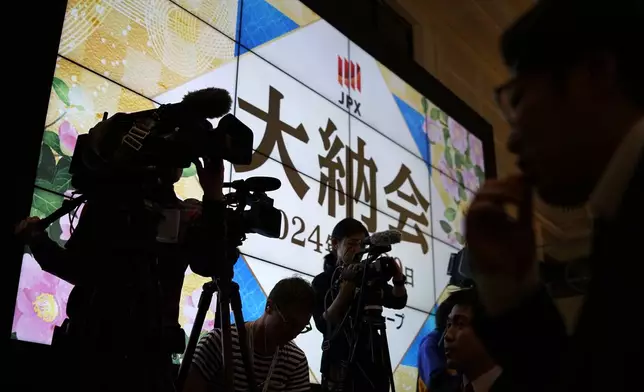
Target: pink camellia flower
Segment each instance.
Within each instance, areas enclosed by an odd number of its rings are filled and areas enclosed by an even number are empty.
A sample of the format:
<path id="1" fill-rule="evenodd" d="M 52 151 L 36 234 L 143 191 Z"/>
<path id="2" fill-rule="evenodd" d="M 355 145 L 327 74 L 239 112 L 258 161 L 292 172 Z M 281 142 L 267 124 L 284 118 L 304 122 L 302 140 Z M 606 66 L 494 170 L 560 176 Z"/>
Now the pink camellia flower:
<path id="1" fill-rule="evenodd" d="M 454 175 L 455 179 L 455 174 L 452 169 L 447 168 L 446 173 L 448 175 L 440 174 L 441 181 L 447 193 L 452 199 L 459 200 L 459 184 L 453 178 L 447 177 Z M 440 159 L 443 160 L 444 158 Z"/>
<path id="2" fill-rule="evenodd" d="M 442 126 L 439 122 L 432 120 L 429 116 L 425 116 L 425 120 L 423 124 L 423 131 L 427 137 L 430 142 L 438 144 L 443 142 L 443 135 Z"/>
<path id="3" fill-rule="evenodd" d="M 475 173 L 474 174 L 474 169 L 463 169 L 461 173 L 462 173 L 464 185 L 467 189 L 474 191 L 478 190 L 478 189 L 480 185 L 479 180 Z"/>
<path id="4" fill-rule="evenodd" d="M 71 213 L 60 218 L 59 221 L 61 229 L 60 239 L 66 242 L 70 238 L 74 228 L 75 228 L 81 215 L 85 203 L 83 203 L 75 210 L 71 212 Z M 69 190 L 65 192 L 65 196 L 70 198 L 75 197 L 71 192 L 73 191 Z"/>
<path id="5" fill-rule="evenodd" d="M 448 234 L 447 235 L 447 242 L 451 245 L 458 248 L 461 248 L 462 246 L 457 239 L 455 234 L 456 233 L 452 232 Z"/>
<path id="6" fill-rule="evenodd" d="M 450 117 L 448 120 L 448 125 L 450 132 L 450 138 L 451 144 L 455 149 L 464 154 L 466 152 L 468 145 L 468 139 L 469 133 L 458 123 Z"/>
<path id="7" fill-rule="evenodd" d="M 469 136 L 470 153 L 470 157 L 473 164 L 483 168 L 484 166 L 483 143 L 475 136 L 471 134 Z"/>
<path id="8" fill-rule="evenodd" d="M 63 121 L 59 127 L 58 131 L 60 143 L 61 150 L 65 155 L 72 156 L 78 137 L 78 133 L 71 123 L 67 121 Z"/>
<path id="9" fill-rule="evenodd" d="M 26 253 L 23 258 L 18 292 L 14 314 L 13 331 L 18 339 L 43 344 L 51 344 L 54 327 L 61 325 L 66 316 L 66 309 L 67 301 L 73 285 L 42 270 L 34 258 Z"/>
<path id="10" fill-rule="evenodd" d="M 453 166 L 454 166 L 453 163 L 452 163 L 451 168 L 449 164 L 448 166 L 447 159 L 445 158 L 445 154 L 450 153 L 448 149 L 447 152 L 445 152 L 441 155 L 436 167 L 443 173 L 446 173 L 449 177 L 454 178 L 456 178 L 456 173 Z M 452 157 L 452 162 L 453 162 L 453 153 L 449 155 Z"/>

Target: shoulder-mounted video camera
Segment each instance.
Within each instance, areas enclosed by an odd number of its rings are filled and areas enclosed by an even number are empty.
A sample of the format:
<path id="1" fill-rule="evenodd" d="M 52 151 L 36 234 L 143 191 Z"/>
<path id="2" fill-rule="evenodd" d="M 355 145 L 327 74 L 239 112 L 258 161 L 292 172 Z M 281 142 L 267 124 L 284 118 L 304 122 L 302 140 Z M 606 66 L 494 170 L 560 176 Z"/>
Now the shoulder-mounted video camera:
<path id="1" fill-rule="evenodd" d="M 253 132 L 229 112 L 231 107 L 231 97 L 225 89 L 208 88 L 189 93 L 179 103 L 162 105 L 156 109 L 130 113 L 118 113 L 108 118 L 106 113 L 104 119 L 92 128 L 87 134 L 79 136 L 70 167 L 73 187 L 81 193 L 86 194 L 104 191 L 115 185 L 134 191 L 141 186 L 154 184 L 170 170 L 188 167 L 199 158 L 222 158 L 234 164 L 245 165 L 251 163 L 253 150 Z M 220 118 L 218 125 L 215 129 L 209 119 Z"/>
<path id="2" fill-rule="evenodd" d="M 397 271 L 396 263 L 396 259 L 385 254 L 392 250 L 392 245 L 401 242 L 402 237 L 402 233 L 396 230 L 387 230 L 382 232 L 374 233 L 362 241 L 361 247 L 360 251 L 355 254 L 354 261 L 361 263 L 361 272 L 355 275 L 355 282 L 360 288 L 360 301 L 364 307 L 365 304 L 374 305 L 380 305 L 382 300 L 382 290 L 386 283 L 391 280 Z"/>
<path id="3" fill-rule="evenodd" d="M 109 203 L 149 197 L 145 192 L 146 187 L 158 185 L 167 175 L 189 166 L 200 158 L 223 159 L 238 165 L 251 164 L 253 153 L 253 131 L 229 113 L 232 103 L 230 95 L 225 89 L 208 88 L 188 93 L 180 103 L 162 105 L 156 109 L 127 113 L 118 113 L 108 118 L 106 112 L 103 119 L 86 134 L 79 136 L 70 166 L 71 182 L 79 196 L 65 202 L 61 208 L 38 223 L 43 229 L 87 200 L 101 199 Z M 281 184 L 278 179 L 266 177 L 257 177 L 225 184 L 224 187 L 233 187 L 236 191 L 225 196 L 225 206 L 235 205 L 235 209 L 227 208 L 224 215 L 227 241 L 238 246 L 245 238 L 245 233 L 256 233 L 273 238 L 279 237 L 281 228 L 281 214 L 273 205 L 273 200 L 265 193 L 279 188 Z M 221 117 L 215 129 L 209 120 Z"/>

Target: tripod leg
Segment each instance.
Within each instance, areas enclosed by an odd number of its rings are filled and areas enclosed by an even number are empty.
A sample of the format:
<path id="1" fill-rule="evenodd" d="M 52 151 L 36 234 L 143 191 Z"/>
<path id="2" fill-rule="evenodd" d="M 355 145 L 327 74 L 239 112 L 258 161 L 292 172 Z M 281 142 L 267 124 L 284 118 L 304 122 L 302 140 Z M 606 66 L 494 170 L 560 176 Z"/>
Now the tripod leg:
<path id="1" fill-rule="evenodd" d="M 201 331 L 206 315 L 211 303 L 213 294 L 216 289 L 213 281 L 205 283 L 199 301 L 197 314 L 192 328 L 187 346 L 180 366 L 179 373 L 175 382 L 176 390 L 180 391 L 182 390 L 188 374 L 192 361 L 196 347 L 198 343 Z"/>
<path id="2" fill-rule="evenodd" d="M 224 379 L 225 391 L 234 391 L 234 367 L 232 355 L 232 338 L 230 328 L 230 288 L 231 282 L 230 280 L 218 279 L 217 283 L 218 283 L 220 303 L 220 316 L 222 337 L 223 361 L 225 378 Z"/>
<path id="3" fill-rule="evenodd" d="M 382 345 L 381 350 L 383 356 L 383 360 L 387 369 L 389 382 L 391 387 L 391 392 L 396 392 L 393 372 L 388 345 L 388 341 L 385 327 L 384 322 L 380 330 L 381 342 Z"/>
<path id="4" fill-rule="evenodd" d="M 233 282 L 231 285 L 231 305 L 234 316 L 239 338 L 239 343 L 241 351 L 242 361 L 244 365 L 246 376 L 251 392 L 255 392 L 257 385 L 256 378 L 255 378 L 253 365 L 250 356 L 254 355 L 250 350 L 248 346 L 247 332 L 245 328 L 245 324 L 242 311 L 242 304 L 239 292 L 239 287 L 237 283 Z"/>
<path id="5" fill-rule="evenodd" d="M 218 297 L 216 303 L 214 315 L 214 328 L 216 329 L 220 329 L 221 327 L 221 319 L 220 317 L 222 313 L 221 306 L 221 302 Z"/>

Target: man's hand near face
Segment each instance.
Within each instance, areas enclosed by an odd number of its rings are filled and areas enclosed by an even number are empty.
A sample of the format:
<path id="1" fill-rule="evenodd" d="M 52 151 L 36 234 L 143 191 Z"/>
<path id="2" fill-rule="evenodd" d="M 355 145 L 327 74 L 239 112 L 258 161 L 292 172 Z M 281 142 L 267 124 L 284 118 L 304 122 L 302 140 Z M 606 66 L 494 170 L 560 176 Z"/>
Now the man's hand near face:
<path id="1" fill-rule="evenodd" d="M 468 211 L 466 219 L 466 233 L 467 245 L 472 258 L 472 268 L 481 300 L 487 311 L 492 315 L 500 313 L 519 302 L 536 288 L 538 281 L 538 274 L 535 256 L 535 236 L 532 224 L 532 189 L 522 177 L 515 176 L 502 180 L 490 180 L 481 187 Z"/>

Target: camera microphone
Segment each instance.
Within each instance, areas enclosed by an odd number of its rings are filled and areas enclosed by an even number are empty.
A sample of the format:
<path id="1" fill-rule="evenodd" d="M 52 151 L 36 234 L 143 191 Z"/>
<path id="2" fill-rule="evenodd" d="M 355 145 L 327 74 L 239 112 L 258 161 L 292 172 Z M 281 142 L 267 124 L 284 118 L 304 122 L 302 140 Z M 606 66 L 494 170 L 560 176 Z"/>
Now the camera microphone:
<path id="1" fill-rule="evenodd" d="M 270 177 L 257 176 L 255 177 L 251 177 L 246 179 L 236 180 L 232 182 L 227 182 L 222 184 L 223 187 L 230 187 L 236 190 L 265 193 L 279 189 L 281 186 L 281 182 L 278 178 Z"/>
<path id="2" fill-rule="evenodd" d="M 190 92 L 185 95 L 180 103 L 172 105 L 185 115 L 187 113 L 198 118 L 207 118 L 211 119 L 221 117 L 231 110 L 232 102 L 232 98 L 227 90 L 218 88 L 212 87 Z"/>
<path id="3" fill-rule="evenodd" d="M 385 230 L 385 231 L 373 233 L 372 235 L 366 238 L 362 241 L 362 245 L 365 246 L 371 245 L 372 246 L 383 247 L 390 246 L 394 244 L 400 243 L 402 239 L 402 233 L 397 230 Z"/>

